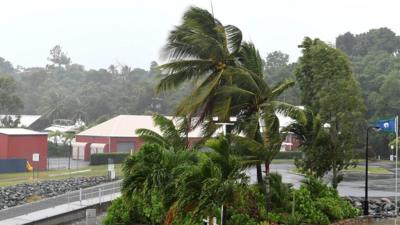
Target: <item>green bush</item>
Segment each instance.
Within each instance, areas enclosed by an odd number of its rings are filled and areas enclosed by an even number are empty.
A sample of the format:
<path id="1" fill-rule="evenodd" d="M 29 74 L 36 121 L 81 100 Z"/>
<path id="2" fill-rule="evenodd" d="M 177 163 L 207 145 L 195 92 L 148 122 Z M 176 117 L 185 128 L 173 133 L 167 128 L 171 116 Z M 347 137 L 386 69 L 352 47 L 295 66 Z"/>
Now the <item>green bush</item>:
<path id="1" fill-rule="evenodd" d="M 90 157 L 90 165 L 101 165 L 108 164 L 108 159 L 112 159 L 115 164 L 123 163 L 123 161 L 130 155 L 127 153 L 98 153 L 96 154 L 92 154 Z"/>
<path id="2" fill-rule="evenodd" d="M 302 215 L 298 213 L 294 213 L 293 215 L 291 214 L 286 215 L 288 216 L 283 217 L 284 219 L 283 218 L 283 223 L 286 225 L 299 225 L 304 224 L 303 221 L 303 217 Z"/>
<path id="3" fill-rule="evenodd" d="M 71 151 L 71 147 L 68 145 L 60 144 L 56 144 L 52 142 L 48 142 L 48 157 L 67 157 L 69 156 Z"/>
<path id="4" fill-rule="evenodd" d="M 256 225 L 260 224 L 256 220 L 252 218 L 247 214 L 241 214 L 237 213 L 232 215 L 231 216 L 229 220 L 229 224 L 234 225 L 245 225 L 243 224 L 250 225 Z"/>
<path id="5" fill-rule="evenodd" d="M 309 224 L 322 224 L 320 225 L 328 224 L 331 222 L 348 218 L 353 218 L 359 216 L 359 210 L 351 206 L 351 204 L 345 200 L 341 198 L 336 190 L 331 187 L 329 187 L 325 184 L 319 179 L 313 178 L 311 177 L 301 186 L 299 190 L 295 190 L 295 207 L 296 213 L 301 214 L 305 221 Z"/>
<path id="6" fill-rule="evenodd" d="M 291 185 L 282 182 L 282 177 L 280 174 L 276 173 L 270 173 L 268 178 L 269 180 L 269 191 L 268 196 L 269 208 L 272 209 L 277 212 L 284 212 L 291 209 L 291 200 L 292 196 L 291 191 Z"/>
<path id="7" fill-rule="evenodd" d="M 278 152 L 276 156 L 275 155 L 274 159 L 292 159 L 301 158 L 303 157 L 303 153 L 299 151 L 293 151 L 289 152 Z"/>
<path id="8" fill-rule="evenodd" d="M 307 224 L 313 224 L 326 225 L 330 224 L 330 221 L 328 217 L 318 208 L 317 207 L 314 201 L 312 198 L 310 191 L 303 186 L 301 186 L 299 190 L 295 190 L 295 211 L 303 216 L 304 219 Z"/>
<path id="9" fill-rule="evenodd" d="M 111 205 L 107 210 L 107 214 L 105 218 L 103 220 L 103 224 L 106 225 L 112 225 L 116 224 L 123 225 L 128 225 L 132 224 L 133 214 L 132 207 L 128 204 L 129 203 L 123 199 L 125 198 L 119 197 L 113 201 Z"/>

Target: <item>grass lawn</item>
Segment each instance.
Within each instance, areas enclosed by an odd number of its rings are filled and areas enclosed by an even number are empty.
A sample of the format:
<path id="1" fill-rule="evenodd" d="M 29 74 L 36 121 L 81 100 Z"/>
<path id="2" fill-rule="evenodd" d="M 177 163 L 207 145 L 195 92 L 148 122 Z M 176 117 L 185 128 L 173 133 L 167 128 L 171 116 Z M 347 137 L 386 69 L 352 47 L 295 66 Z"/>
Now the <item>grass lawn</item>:
<path id="1" fill-rule="evenodd" d="M 371 174 L 393 174 L 392 172 L 382 167 L 370 166 L 368 168 L 368 173 Z M 354 168 L 349 168 L 346 170 L 344 171 L 349 172 L 365 172 L 365 166 L 358 166 Z"/>
<path id="2" fill-rule="evenodd" d="M 371 174 L 375 174 L 379 175 L 380 174 L 382 175 L 393 174 L 392 172 L 382 167 L 370 166 L 368 169 L 368 173 Z M 365 171 L 365 166 L 358 166 L 354 168 L 349 168 L 346 170 L 343 171 L 345 172 L 357 172 L 364 173 Z M 302 175 L 298 169 L 296 168 L 295 168 L 291 170 L 292 173 Z"/>
<path id="3" fill-rule="evenodd" d="M 35 174 L 35 179 L 33 180 L 32 176 L 32 172 L 0 174 L 0 187 L 13 185 L 21 183 L 32 183 L 37 181 L 51 180 L 66 179 L 72 177 L 79 177 L 102 176 L 107 176 L 107 165 L 100 165 L 98 166 L 91 166 L 79 169 L 69 170 L 60 170 L 40 171 L 38 175 L 38 179 L 36 179 L 36 171 Z M 116 176 L 121 176 L 121 164 L 115 164 Z"/>
<path id="4" fill-rule="evenodd" d="M 272 164 L 294 164 L 294 160 L 292 159 L 273 159 L 272 162 Z"/>

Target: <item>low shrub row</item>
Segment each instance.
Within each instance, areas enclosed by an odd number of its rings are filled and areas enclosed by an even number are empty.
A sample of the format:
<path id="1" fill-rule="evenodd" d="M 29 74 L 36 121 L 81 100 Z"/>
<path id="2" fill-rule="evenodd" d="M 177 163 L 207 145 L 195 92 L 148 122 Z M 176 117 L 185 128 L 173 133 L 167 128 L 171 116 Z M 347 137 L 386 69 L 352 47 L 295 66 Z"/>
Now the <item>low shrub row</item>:
<path id="1" fill-rule="evenodd" d="M 303 157 L 303 153 L 299 151 L 290 151 L 285 152 L 279 152 L 274 159 L 292 159 L 301 158 Z"/>
<path id="2" fill-rule="evenodd" d="M 71 146 L 62 144 L 56 144 L 52 142 L 48 142 L 48 157 L 67 157 L 70 155 L 71 151 Z"/>
<path id="3" fill-rule="evenodd" d="M 108 164 L 110 158 L 112 161 L 112 162 L 116 164 L 123 163 L 123 161 L 130 155 L 127 153 L 98 153 L 96 154 L 92 154 L 90 158 L 90 165 L 101 165 Z"/>

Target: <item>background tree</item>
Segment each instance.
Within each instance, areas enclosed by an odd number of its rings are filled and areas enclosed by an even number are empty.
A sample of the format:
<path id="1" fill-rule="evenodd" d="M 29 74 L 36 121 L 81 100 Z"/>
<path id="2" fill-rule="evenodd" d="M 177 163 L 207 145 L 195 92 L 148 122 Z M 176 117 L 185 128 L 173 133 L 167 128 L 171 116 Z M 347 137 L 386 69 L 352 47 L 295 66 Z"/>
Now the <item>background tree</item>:
<path id="1" fill-rule="evenodd" d="M 359 34 L 346 33 L 337 37 L 336 42 L 336 46 L 345 52 L 349 57 L 352 63 L 352 67 L 355 77 L 360 84 L 366 106 L 367 106 L 366 119 L 372 121 L 384 117 L 390 117 L 396 115 L 400 110 L 400 106 L 395 97 L 396 93 L 394 88 L 400 68 L 400 57 L 399 53 L 400 45 L 400 37 L 388 28 L 381 28 L 377 29 L 372 29 L 367 32 Z M 391 151 L 388 145 L 388 141 L 387 136 L 377 133 L 372 133 L 371 143 L 370 143 L 372 151 L 370 155 L 373 156 L 378 155 L 382 158 L 389 158 Z"/>
<path id="2" fill-rule="evenodd" d="M 67 67 L 71 63 L 71 59 L 67 56 L 67 53 L 62 51 L 62 49 L 60 45 L 55 45 L 50 51 L 50 55 L 48 58 L 48 60 L 52 62 L 53 64 L 58 66 L 58 68 L 61 68 L 61 66 Z"/>
<path id="3" fill-rule="evenodd" d="M 12 74 L 14 72 L 14 68 L 10 62 L 5 60 L 4 58 L 0 57 L 0 74 Z"/>
<path id="4" fill-rule="evenodd" d="M 23 104 L 21 100 L 16 93 L 16 82 L 12 77 L 8 76 L 1 76 L 0 79 L 0 115 L 5 115 L 1 117 L 0 125 L 3 127 L 17 127 L 20 122 L 20 116 L 18 116 L 20 112 L 23 108 Z M 11 116 L 15 114 L 17 116 Z"/>
<path id="5" fill-rule="evenodd" d="M 294 70 L 296 65 L 295 63 L 289 63 L 289 55 L 279 51 L 275 51 L 268 54 L 265 60 L 265 66 L 264 70 L 265 78 L 267 82 L 270 86 L 274 86 L 286 80 L 295 80 L 294 74 Z M 300 105 L 300 91 L 296 83 L 293 87 L 287 90 L 280 96 L 276 99 L 278 100 L 292 104 L 296 105 Z"/>
<path id="6" fill-rule="evenodd" d="M 320 115 L 322 124 L 329 123 L 329 137 L 326 137 L 327 147 L 330 153 L 330 166 L 329 168 L 332 172 L 332 184 L 335 189 L 341 180 L 340 171 L 348 166 L 352 165 L 353 153 L 353 148 L 361 129 L 363 125 L 363 115 L 364 107 L 359 87 L 357 82 L 353 77 L 349 62 L 345 54 L 317 39 L 305 38 L 301 46 L 303 55 L 301 56 L 295 73 L 301 92 L 301 101 L 303 105 L 308 107 L 315 113 Z M 314 158 L 316 162 L 324 159 L 319 158 Z"/>

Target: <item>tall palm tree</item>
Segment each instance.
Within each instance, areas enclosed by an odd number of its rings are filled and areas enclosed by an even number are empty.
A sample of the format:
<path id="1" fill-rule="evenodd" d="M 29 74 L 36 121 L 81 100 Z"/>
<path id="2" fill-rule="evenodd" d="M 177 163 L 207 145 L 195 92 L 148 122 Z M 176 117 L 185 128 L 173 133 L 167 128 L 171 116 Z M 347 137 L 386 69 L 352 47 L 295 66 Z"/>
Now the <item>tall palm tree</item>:
<path id="1" fill-rule="evenodd" d="M 300 123 L 296 122 L 290 125 L 287 129 L 291 132 L 295 134 L 300 138 L 301 146 L 300 146 L 305 155 L 304 159 L 295 161 L 296 165 L 303 173 L 318 177 L 323 177 L 327 171 L 332 170 L 332 185 L 335 189 L 341 180 L 342 180 L 343 176 L 337 172 L 336 167 L 332 165 L 334 163 L 335 155 L 334 151 L 331 150 L 335 144 L 332 139 L 329 131 L 325 129 L 319 114 L 315 114 L 311 109 L 306 108 L 305 113 L 307 119 L 305 123 Z M 321 159 L 315 162 L 315 158 Z"/>
<path id="2" fill-rule="evenodd" d="M 285 136 L 281 131 L 279 121 L 276 112 L 296 119 L 301 122 L 305 120 L 302 110 L 292 105 L 282 102 L 276 100 L 283 92 L 294 85 L 294 82 L 290 80 L 283 81 L 272 88 L 265 82 L 263 71 L 263 61 L 258 51 L 253 44 L 244 42 L 239 53 L 241 65 L 247 70 L 243 74 L 246 78 L 237 83 L 235 87 L 224 87 L 222 92 L 227 93 L 233 96 L 238 96 L 233 109 L 238 111 L 238 121 L 235 128 L 240 132 L 245 134 L 246 138 L 236 138 L 236 140 L 248 148 L 247 152 L 251 158 L 250 162 L 255 164 L 257 171 L 257 177 L 258 183 L 262 184 L 262 178 L 261 163 L 264 163 L 265 169 L 265 173 L 269 174 L 269 167 L 272 160 L 279 151 Z"/>
<path id="3" fill-rule="evenodd" d="M 188 136 L 187 119 L 185 118 L 177 119 L 179 120 L 177 126 L 174 125 L 173 119 L 169 119 L 162 115 L 157 114 L 153 114 L 153 120 L 155 124 L 160 130 L 161 134 L 151 130 L 142 128 L 135 131 L 145 142 L 150 143 L 155 143 L 160 145 L 166 148 L 171 148 L 179 150 L 181 149 L 185 149 L 189 147 Z"/>
<path id="4" fill-rule="evenodd" d="M 230 25 L 224 25 L 206 10 L 195 7 L 192 7 L 184 13 L 182 24 L 177 26 L 170 33 L 168 37 L 167 43 L 163 50 L 163 54 L 167 58 L 167 62 L 159 67 L 164 76 L 157 87 L 158 92 L 178 88 L 184 82 L 191 81 L 195 83 L 194 89 L 178 106 L 175 113 L 180 116 L 199 117 L 195 126 L 212 116 L 218 116 L 220 120 L 226 120 L 230 115 L 230 110 L 232 102 L 232 97 L 219 94 L 220 87 L 231 85 L 242 71 L 239 67 L 238 55 L 242 41 L 242 33 L 237 27 Z"/>

